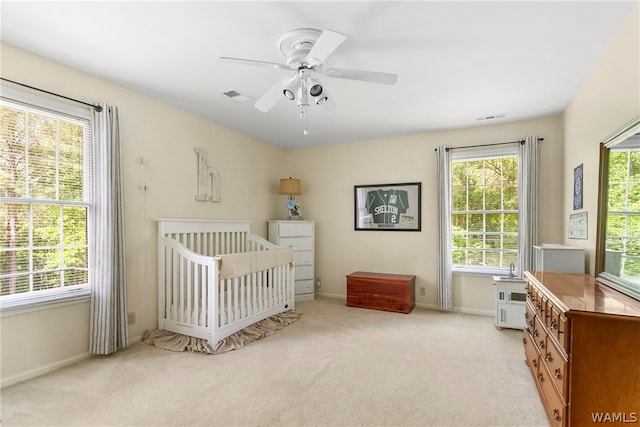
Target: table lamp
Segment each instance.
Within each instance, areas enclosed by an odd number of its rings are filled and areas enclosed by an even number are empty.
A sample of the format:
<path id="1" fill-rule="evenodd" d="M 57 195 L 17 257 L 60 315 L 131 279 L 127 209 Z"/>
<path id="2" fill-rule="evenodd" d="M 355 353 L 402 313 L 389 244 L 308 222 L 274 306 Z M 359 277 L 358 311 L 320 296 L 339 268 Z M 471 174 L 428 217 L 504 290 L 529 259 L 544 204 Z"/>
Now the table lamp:
<path id="1" fill-rule="evenodd" d="M 278 194 L 283 195 L 288 195 L 287 206 L 287 219 L 302 219 L 302 215 L 300 205 L 296 199 L 295 201 L 294 195 L 301 195 L 301 183 L 299 179 L 294 179 L 290 177 L 288 178 L 280 179 L 280 182 Z"/>

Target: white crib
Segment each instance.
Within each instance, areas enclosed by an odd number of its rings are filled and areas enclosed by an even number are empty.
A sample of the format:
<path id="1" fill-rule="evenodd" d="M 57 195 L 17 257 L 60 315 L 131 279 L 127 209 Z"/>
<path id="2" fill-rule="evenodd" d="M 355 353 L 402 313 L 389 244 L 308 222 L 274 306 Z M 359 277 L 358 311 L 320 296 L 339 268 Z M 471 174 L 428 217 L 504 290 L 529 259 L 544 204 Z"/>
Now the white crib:
<path id="1" fill-rule="evenodd" d="M 292 248 L 281 248 L 260 237 L 250 234 L 250 221 L 216 220 L 158 219 L 158 328 L 177 333 L 208 340 L 212 348 L 219 341 L 252 324 L 281 312 L 294 309 L 294 269 Z"/>

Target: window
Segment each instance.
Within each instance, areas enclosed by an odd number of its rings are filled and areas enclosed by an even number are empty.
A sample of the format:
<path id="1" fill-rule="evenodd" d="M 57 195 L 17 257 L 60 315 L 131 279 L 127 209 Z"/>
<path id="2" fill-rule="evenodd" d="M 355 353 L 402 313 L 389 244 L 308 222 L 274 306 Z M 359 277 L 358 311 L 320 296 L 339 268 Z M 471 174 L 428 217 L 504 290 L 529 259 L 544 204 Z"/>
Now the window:
<path id="1" fill-rule="evenodd" d="M 608 200 L 605 248 L 606 252 L 605 263 L 607 270 L 637 287 L 640 282 L 640 166 L 640 148 L 629 148 L 611 149 L 609 157 Z M 634 141 L 637 145 L 638 138 Z"/>
<path id="2" fill-rule="evenodd" d="M 87 295 L 89 288 L 89 220 L 92 200 L 91 141 L 90 111 L 43 98 L 4 89 L 0 103 L 0 224 L 2 228 L 0 236 L 0 300 L 2 309 Z"/>
<path id="3" fill-rule="evenodd" d="M 461 154 L 453 152 L 451 172 L 451 199 L 452 209 L 451 214 L 452 254 L 453 270 L 460 271 L 498 273 L 507 270 L 511 263 L 518 265 L 518 164 L 516 152 L 503 151 L 499 154 L 490 151 Z"/>

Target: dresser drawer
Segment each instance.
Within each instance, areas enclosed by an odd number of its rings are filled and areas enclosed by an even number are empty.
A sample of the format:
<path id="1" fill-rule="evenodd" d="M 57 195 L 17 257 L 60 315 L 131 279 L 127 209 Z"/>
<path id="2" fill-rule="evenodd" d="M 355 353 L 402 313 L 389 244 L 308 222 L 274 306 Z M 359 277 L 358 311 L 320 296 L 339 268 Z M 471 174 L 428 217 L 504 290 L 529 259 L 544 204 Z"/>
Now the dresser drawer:
<path id="1" fill-rule="evenodd" d="M 314 277 L 314 269 L 312 265 L 310 266 L 300 266 L 296 265 L 295 268 L 295 281 L 308 279 L 313 281 Z"/>
<path id="2" fill-rule="evenodd" d="M 528 301 L 525 308 L 525 327 L 529 329 L 531 334 L 533 331 L 534 327 L 535 311 L 530 302 L 531 301 Z"/>
<path id="3" fill-rule="evenodd" d="M 568 381 L 566 381 L 566 375 L 568 371 L 567 367 L 568 363 L 565 357 L 557 348 L 553 340 L 549 339 L 547 341 L 547 347 L 542 355 L 552 380 L 553 380 L 560 394 L 565 401 L 568 400 L 567 389 Z"/>
<path id="4" fill-rule="evenodd" d="M 569 350 L 568 346 L 570 341 L 568 335 L 569 321 L 564 315 L 557 307 L 553 306 L 551 310 L 551 317 L 548 324 L 548 327 L 552 335 L 557 339 L 561 346 L 563 351 L 567 354 Z"/>
<path id="5" fill-rule="evenodd" d="M 540 353 L 544 354 L 547 344 L 547 333 L 538 316 L 536 316 L 534 320 L 534 327 L 532 331 L 532 337 L 534 341 L 535 345 Z"/>
<path id="6" fill-rule="evenodd" d="M 540 356 L 536 346 L 531 335 L 527 331 L 523 331 L 523 342 L 525 353 L 526 364 L 528 365 L 531 370 L 534 377 L 537 377 L 538 368 L 540 360 Z"/>
<path id="7" fill-rule="evenodd" d="M 279 237 L 312 236 L 313 234 L 313 223 L 304 223 L 292 222 L 284 224 L 280 224 L 278 233 L 279 232 Z"/>
<path id="8" fill-rule="evenodd" d="M 541 363 L 538 372 L 537 380 L 539 387 L 542 391 L 543 397 L 546 402 L 545 409 L 547 410 L 549 421 L 553 427 L 561 427 L 566 425 L 565 420 L 567 413 L 567 407 L 564 401 L 558 393 L 555 387 L 554 382 L 544 363 Z"/>
<path id="9" fill-rule="evenodd" d="M 295 293 L 296 295 L 313 293 L 314 289 L 313 280 L 296 280 L 295 283 Z"/>
<path id="10" fill-rule="evenodd" d="M 279 246 L 289 247 L 290 246 L 294 248 L 294 250 L 306 250 L 310 251 L 313 250 L 313 239 L 309 237 L 284 237 L 279 239 Z"/>
<path id="11" fill-rule="evenodd" d="M 294 252 L 294 262 L 296 266 L 313 265 L 314 263 L 314 253 L 311 251 L 298 251 Z"/>

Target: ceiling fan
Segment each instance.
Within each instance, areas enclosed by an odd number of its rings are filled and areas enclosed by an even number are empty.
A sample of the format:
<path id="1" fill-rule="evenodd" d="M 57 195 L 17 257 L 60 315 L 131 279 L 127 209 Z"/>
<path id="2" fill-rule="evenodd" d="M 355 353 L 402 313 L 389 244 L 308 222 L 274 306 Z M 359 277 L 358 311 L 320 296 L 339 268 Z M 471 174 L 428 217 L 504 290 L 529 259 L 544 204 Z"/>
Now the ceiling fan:
<path id="1" fill-rule="evenodd" d="M 339 68 L 323 68 L 324 62 L 338 47 L 346 38 L 343 34 L 327 29 L 322 32 L 316 29 L 304 28 L 288 31 L 279 38 L 278 43 L 279 49 L 286 59 L 286 64 L 247 59 L 227 57 L 219 57 L 214 60 L 223 63 L 266 67 L 296 72 L 293 76 L 284 77 L 273 86 L 261 97 L 255 103 L 255 107 L 266 113 L 282 99 L 287 99 L 296 102 L 301 109 L 301 117 L 305 116 L 306 109 L 309 105 L 310 101 L 326 109 L 333 109 L 335 105 L 323 84 L 315 76 L 321 75 L 333 78 L 345 79 L 392 85 L 396 83 L 397 78 L 395 74 Z"/>

